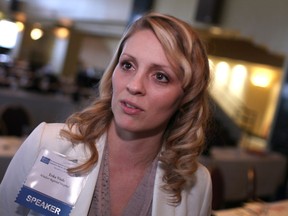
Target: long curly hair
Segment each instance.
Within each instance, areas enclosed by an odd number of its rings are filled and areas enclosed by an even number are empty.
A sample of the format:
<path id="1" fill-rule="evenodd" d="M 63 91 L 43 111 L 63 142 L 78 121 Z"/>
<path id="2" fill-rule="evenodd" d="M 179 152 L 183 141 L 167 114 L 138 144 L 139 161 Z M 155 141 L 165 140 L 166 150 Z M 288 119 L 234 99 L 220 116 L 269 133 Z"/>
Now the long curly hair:
<path id="1" fill-rule="evenodd" d="M 112 88 L 112 75 L 127 39 L 140 30 L 147 29 L 152 30 L 159 40 L 173 69 L 182 83 L 184 95 L 181 106 L 171 118 L 165 131 L 163 137 L 163 144 L 159 159 L 161 166 L 164 170 L 163 180 L 165 183 L 164 188 L 172 197 L 171 203 L 177 203 L 181 202 L 181 192 L 186 186 L 190 184 L 193 178 L 193 174 L 197 169 L 197 158 L 201 153 L 203 148 L 205 137 L 204 133 L 209 113 L 207 90 L 209 84 L 210 76 L 209 66 L 206 51 L 200 39 L 197 34 L 189 24 L 172 16 L 150 12 L 131 24 L 124 34 L 115 53 L 100 82 L 99 89 L 99 94 L 96 100 L 92 104 L 82 111 L 74 114 L 67 119 L 67 123 L 69 130 L 62 130 L 61 134 L 76 144 L 81 143 L 87 146 L 91 153 L 90 158 L 83 164 L 69 170 L 73 173 L 89 171 L 98 161 L 98 152 L 95 145 L 95 141 L 106 132 L 111 122 L 113 115 L 111 108 Z M 76 128 L 76 131 L 71 129 Z"/>

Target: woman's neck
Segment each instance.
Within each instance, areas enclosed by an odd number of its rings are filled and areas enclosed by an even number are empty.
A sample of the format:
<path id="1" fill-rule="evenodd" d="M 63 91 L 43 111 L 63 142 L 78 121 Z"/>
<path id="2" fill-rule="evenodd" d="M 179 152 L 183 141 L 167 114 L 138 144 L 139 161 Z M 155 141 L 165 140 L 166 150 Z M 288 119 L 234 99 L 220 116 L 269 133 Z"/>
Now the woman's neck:
<path id="1" fill-rule="evenodd" d="M 161 140 L 162 142 L 162 134 L 155 134 L 146 137 L 141 134 L 140 135 L 136 133 L 132 133 L 125 131 L 125 136 L 123 136 L 122 132 L 118 129 L 113 121 L 112 122 L 108 130 L 107 139 L 110 157 L 114 163 L 124 166 L 134 168 L 139 167 L 145 167 L 149 166 L 158 154 L 162 145 Z"/>

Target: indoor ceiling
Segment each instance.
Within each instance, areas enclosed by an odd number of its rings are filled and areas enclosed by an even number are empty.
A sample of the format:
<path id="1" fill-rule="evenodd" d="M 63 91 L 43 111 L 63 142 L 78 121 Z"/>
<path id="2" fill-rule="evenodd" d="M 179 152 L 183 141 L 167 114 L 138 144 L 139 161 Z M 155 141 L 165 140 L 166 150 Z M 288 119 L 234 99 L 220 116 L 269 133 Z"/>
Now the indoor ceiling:
<path id="1" fill-rule="evenodd" d="M 129 20 L 134 0 L 66 0 L 68 1 L 60 0 L 0 0 L 0 20 L 1 18 L 1 11 L 3 17 L 7 17 L 11 19 L 15 19 L 31 23 L 39 23 L 44 26 L 66 25 L 92 34 L 114 36 L 112 35 L 121 36 Z M 243 58 L 250 61 L 259 63 L 259 59 L 277 66 L 283 64 L 283 56 L 275 55 L 267 50 L 257 46 L 252 41 L 248 41 L 234 32 L 220 30 L 222 32 L 216 35 L 210 31 L 210 28 L 203 28 L 200 32 L 214 47 L 209 51 L 212 53 L 221 56 L 230 56 L 234 53 L 234 50 L 238 50 L 236 53 L 242 53 L 234 58 Z M 254 55 L 251 55 L 251 50 L 253 50 Z M 238 51 L 244 49 L 245 46 L 243 53 Z M 230 41 L 229 46 L 226 44 Z M 249 50 L 248 54 L 246 50 Z"/>
<path id="2" fill-rule="evenodd" d="M 129 19 L 132 4 L 133 0 L 71 0 L 67 1 L 55 0 L 0 0 L 0 12 L 2 11 L 4 17 L 32 23 L 36 22 L 42 25 L 71 25 L 75 28 L 90 32 L 102 33 L 121 34 Z"/>

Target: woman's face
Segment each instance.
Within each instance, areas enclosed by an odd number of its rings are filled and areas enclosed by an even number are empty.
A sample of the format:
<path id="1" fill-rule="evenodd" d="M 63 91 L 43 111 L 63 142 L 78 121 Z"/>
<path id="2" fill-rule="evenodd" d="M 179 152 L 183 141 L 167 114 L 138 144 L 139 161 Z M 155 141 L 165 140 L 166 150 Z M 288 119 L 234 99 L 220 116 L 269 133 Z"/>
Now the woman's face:
<path id="1" fill-rule="evenodd" d="M 113 93 L 112 100 L 112 109 L 114 116 L 114 122 L 119 130 L 123 132 L 146 134 L 145 135 L 162 133 L 165 129 L 171 117 L 178 108 L 182 98 L 183 92 L 180 81 L 177 77 L 166 57 L 163 49 L 160 43 L 151 30 L 141 30 L 132 35 L 126 42 L 124 46 L 117 65 L 114 70 L 112 78 Z"/>

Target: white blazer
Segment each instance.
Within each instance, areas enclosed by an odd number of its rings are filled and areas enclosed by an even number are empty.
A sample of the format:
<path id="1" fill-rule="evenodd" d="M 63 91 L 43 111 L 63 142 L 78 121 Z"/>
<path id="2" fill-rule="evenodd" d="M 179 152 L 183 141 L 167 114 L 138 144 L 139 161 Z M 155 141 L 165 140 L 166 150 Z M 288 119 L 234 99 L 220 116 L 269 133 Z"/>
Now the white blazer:
<path id="1" fill-rule="evenodd" d="M 69 142 L 59 136 L 59 131 L 66 125 L 55 123 L 53 124 L 41 123 L 27 138 L 21 146 L 13 158 L 8 168 L 0 186 L 0 216 L 35 215 L 40 215 L 26 209 L 14 202 L 16 197 L 36 159 L 41 148 L 43 147 L 66 155 L 80 160 L 84 160 L 90 155 L 83 145 L 78 145 L 74 146 Z M 200 163 L 195 175 L 196 182 L 193 187 L 182 192 L 182 202 L 176 206 L 169 205 L 169 195 L 161 189 L 162 182 L 163 171 L 158 165 L 157 169 L 153 195 L 152 214 L 154 216 L 210 216 L 211 212 L 212 189 L 210 176 L 208 170 Z M 87 215 L 94 190 L 98 174 L 106 137 L 105 135 L 96 143 L 99 154 L 99 161 L 88 176 L 86 183 L 80 194 L 75 206 L 72 210 L 70 216 L 83 216 Z"/>

